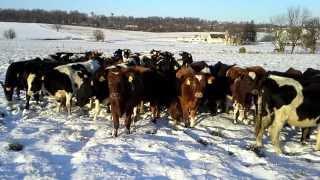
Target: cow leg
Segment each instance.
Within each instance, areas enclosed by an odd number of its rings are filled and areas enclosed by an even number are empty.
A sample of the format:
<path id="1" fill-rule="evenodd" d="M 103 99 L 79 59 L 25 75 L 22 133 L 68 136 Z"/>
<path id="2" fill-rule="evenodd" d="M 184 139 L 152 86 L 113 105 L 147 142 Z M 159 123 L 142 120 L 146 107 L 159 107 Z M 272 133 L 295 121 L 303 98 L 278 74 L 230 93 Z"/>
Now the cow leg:
<path id="1" fill-rule="evenodd" d="M 153 118 L 152 116 L 152 122 L 155 123 L 156 123 L 156 122 L 159 117 L 159 110 L 158 106 L 154 104 L 150 104 L 150 106 Z"/>
<path id="2" fill-rule="evenodd" d="M 119 122 L 119 115 L 116 113 L 112 113 L 113 125 L 114 126 L 112 134 L 113 137 L 117 137 L 118 136 Z"/>
<path id="3" fill-rule="evenodd" d="M 190 127 L 193 128 L 195 126 L 196 122 L 196 111 L 195 110 L 191 110 L 190 113 Z"/>
<path id="4" fill-rule="evenodd" d="M 130 134 L 130 130 L 131 122 L 132 110 L 134 109 L 129 108 L 131 109 L 126 112 L 125 120 L 126 134 Z"/>
<path id="5" fill-rule="evenodd" d="M 239 113 L 238 117 L 239 121 L 244 122 L 242 123 L 247 124 L 245 123 L 246 115 L 246 107 L 239 103 L 237 103 L 238 107 L 238 111 Z"/>
<path id="6" fill-rule="evenodd" d="M 320 151 L 320 125 L 318 125 L 318 129 L 316 143 L 315 149 L 316 151 Z"/>
<path id="7" fill-rule="evenodd" d="M 95 109 L 94 116 L 93 120 L 96 121 L 97 117 L 99 114 L 101 110 L 100 105 L 100 101 L 97 99 L 95 99 Z"/>
<path id="8" fill-rule="evenodd" d="M 282 129 L 284 124 L 285 124 L 285 118 L 282 114 L 278 112 L 274 121 L 272 124 L 270 134 L 271 140 L 274 147 L 276 153 L 281 154 L 282 152 L 281 148 L 280 147 L 280 142 L 279 138 L 281 129 Z"/>
<path id="9" fill-rule="evenodd" d="M 18 87 L 17 86 L 16 91 L 17 99 L 20 99 L 20 88 Z"/>
<path id="10" fill-rule="evenodd" d="M 257 147 L 261 147 L 262 145 L 263 134 L 264 134 L 266 128 L 270 126 L 271 119 L 270 116 L 264 116 L 261 121 L 262 121 L 260 125 L 260 127 L 256 127 L 256 135 L 257 133 L 256 139 L 256 143 Z"/>
<path id="11" fill-rule="evenodd" d="M 72 94 L 70 93 L 66 93 L 66 103 L 65 101 L 67 110 L 68 113 L 68 116 L 72 115 L 71 114 L 71 106 Z"/>
<path id="12" fill-rule="evenodd" d="M 142 115 L 144 112 L 144 101 L 141 101 L 140 104 L 139 109 L 139 111 Z"/>
<path id="13" fill-rule="evenodd" d="M 185 123 L 185 127 L 189 128 L 190 127 L 189 112 L 189 108 L 187 107 L 182 107 L 183 119 Z"/>
<path id="14" fill-rule="evenodd" d="M 138 108 L 136 105 L 133 109 L 133 125 L 135 125 L 135 124 L 138 120 Z"/>
<path id="15" fill-rule="evenodd" d="M 310 139 L 311 128 L 302 128 L 302 133 L 300 141 L 300 143 L 304 144 L 305 142 L 306 144 L 307 139 Z"/>
<path id="16" fill-rule="evenodd" d="M 40 94 L 38 92 L 33 95 L 33 96 L 36 102 L 36 104 L 39 104 L 40 98 Z"/>
<path id="17" fill-rule="evenodd" d="M 274 121 L 274 117 L 267 108 L 266 110 L 267 112 L 267 116 L 262 116 L 261 119 L 257 119 L 256 124 L 255 131 L 256 129 L 256 143 L 257 147 L 261 147 L 262 145 L 262 141 L 263 135 L 265 131 L 266 128 L 270 127 L 270 126 Z M 259 118 L 261 118 L 259 117 L 257 117 Z"/>
<path id="18" fill-rule="evenodd" d="M 93 100 L 94 99 L 90 98 L 90 103 L 89 101 L 90 106 L 90 110 L 93 109 Z M 95 107 L 97 105 L 95 102 Z"/>
<path id="19" fill-rule="evenodd" d="M 25 109 L 29 110 L 29 106 L 31 106 L 29 104 L 31 96 L 27 94 L 26 97 L 26 102 Z"/>
<path id="20" fill-rule="evenodd" d="M 234 119 L 233 123 L 236 124 L 237 124 L 238 114 L 239 116 L 239 103 L 235 102 L 233 105 L 234 110 L 233 115 L 233 121 Z"/>

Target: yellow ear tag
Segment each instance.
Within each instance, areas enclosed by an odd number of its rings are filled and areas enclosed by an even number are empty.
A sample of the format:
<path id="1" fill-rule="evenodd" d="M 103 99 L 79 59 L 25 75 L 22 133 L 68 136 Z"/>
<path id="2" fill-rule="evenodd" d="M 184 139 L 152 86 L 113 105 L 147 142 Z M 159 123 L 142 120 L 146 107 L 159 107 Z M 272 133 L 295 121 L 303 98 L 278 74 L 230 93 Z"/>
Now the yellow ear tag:
<path id="1" fill-rule="evenodd" d="M 128 81 L 131 83 L 133 81 L 133 77 L 131 76 L 129 76 Z"/>
<path id="2" fill-rule="evenodd" d="M 213 84 L 212 79 L 208 79 L 208 84 L 212 84 L 212 82 Z"/>
<path id="3" fill-rule="evenodd" d="M 106 80 L 103 76 L 100 76 L 99 81 L 100 82 L 102 82 Z"/>
<path id="4" fill-rule="evenodd" d="M 187 78 L 186 84 L 189 85 L 191 84 L 190 80 L 188 79 Z"/>

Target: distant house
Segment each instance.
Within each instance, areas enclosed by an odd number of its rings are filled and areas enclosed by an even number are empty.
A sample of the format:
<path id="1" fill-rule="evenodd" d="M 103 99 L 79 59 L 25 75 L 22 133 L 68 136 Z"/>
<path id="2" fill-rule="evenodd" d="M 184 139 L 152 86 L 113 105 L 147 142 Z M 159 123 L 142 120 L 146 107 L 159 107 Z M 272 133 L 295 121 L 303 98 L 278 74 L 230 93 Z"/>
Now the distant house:
<path id="1" fill-rule="evenodd" d="M 189 37 L 179 37 L 178 36 L 177 41 L 185 42 L 189 42 L 206 43 L 224 43 L 225 41 L 225 34 L 222 32 L 212 32 L 210 33 L 203 33 Z"/>

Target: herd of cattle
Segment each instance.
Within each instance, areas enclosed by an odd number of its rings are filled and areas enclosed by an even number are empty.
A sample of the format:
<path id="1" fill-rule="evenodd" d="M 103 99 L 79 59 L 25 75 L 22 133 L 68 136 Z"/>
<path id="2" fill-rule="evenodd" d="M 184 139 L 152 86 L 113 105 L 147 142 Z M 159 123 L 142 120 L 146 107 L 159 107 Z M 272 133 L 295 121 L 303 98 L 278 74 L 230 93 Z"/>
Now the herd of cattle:
<path id="1" fill-rule="evenodd" d="M 11 63 L 6 72 L 5 83 L 1 82 L 7 101 L 12 102 L 14 91 L 19 98 L 20 90 L 26 90 L 26 103 L 25 108 L 29 110 L 29 101 L 32 96 L 37 102 L 47 95 L 55 98 L 58 103 L 58 111 L 65 106 L 70 116 L 72 103 L 81 107 L 90 103 L 92 108 L 95 103 L 95 120 L 100 111 L 100 104 L 104 103 L 110 106 L 113 120 L 113 137 L 118 136 L 119 119 L 124 119 L 126 132 L 130 133 L 131 120 L 137 121 L 138 113 L 143 113 L 145 103 L 149 102 L 153 123 L 159 118 L 161 110 L 166 110 L 176 124 L 183 122 L 186 127 L 194 127 L 196 123 L 196 115 L 199 110 L 207 110 L 214 115 L 223 112 L 228 112 L 227 102 L 231 100 L 233 104 L 234 123 L 240 121 L 247 122 L 249 111 L 254 106 L 253 120 L 255 124 L 256 140 L 257 147 L 262 146 L 262 139 L 264 132 L 268 128 L 276 152 L 281 153 L 279 138 L 280 131 L 286 123 L 303 129 L 301 141 L 308 139 L 312 130 L 320 124 L 320 71 L 310 68 L 303 72 L 290 68 L 285 72 L 267 71 L 259 66 L 248 67 L 244 68 L 236 65 L 229 65 L 219 62 L 213 65 L 209 65 L 203 61 L 193 62 L 192 54 L 185 52 L 179 53 L 181 59 L 175 59 L 171 52 L 154 50 L 145 54 L 131 52 L 129 49 L 119 49 L 109 57 L 105 57 L 100 53 L 96 52 L 78 53 L 57 53 L 46 58 L 37 58 L 30 60 Z M 316 150 L 320 150 L 320 127 L 317 133 Z"/>

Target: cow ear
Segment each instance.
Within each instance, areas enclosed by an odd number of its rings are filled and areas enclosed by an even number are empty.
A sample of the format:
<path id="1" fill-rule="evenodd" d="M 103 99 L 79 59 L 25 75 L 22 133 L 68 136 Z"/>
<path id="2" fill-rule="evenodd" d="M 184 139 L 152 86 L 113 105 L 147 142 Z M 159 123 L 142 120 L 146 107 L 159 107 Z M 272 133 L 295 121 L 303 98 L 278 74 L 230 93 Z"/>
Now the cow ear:
<path id="1" fill-rule="evenodd" d="M 251 79 L 254 80 L 256 79 L 256 73 L 254 72 L 249 72 L 248 74 Z"/>
<path id="2" fill-rule="evenodd" d="M 130 84 L 133 80 L 134 79 L 132 75 L 131 74 L 128 78 L 128 82 L 130 82 Z"/>

